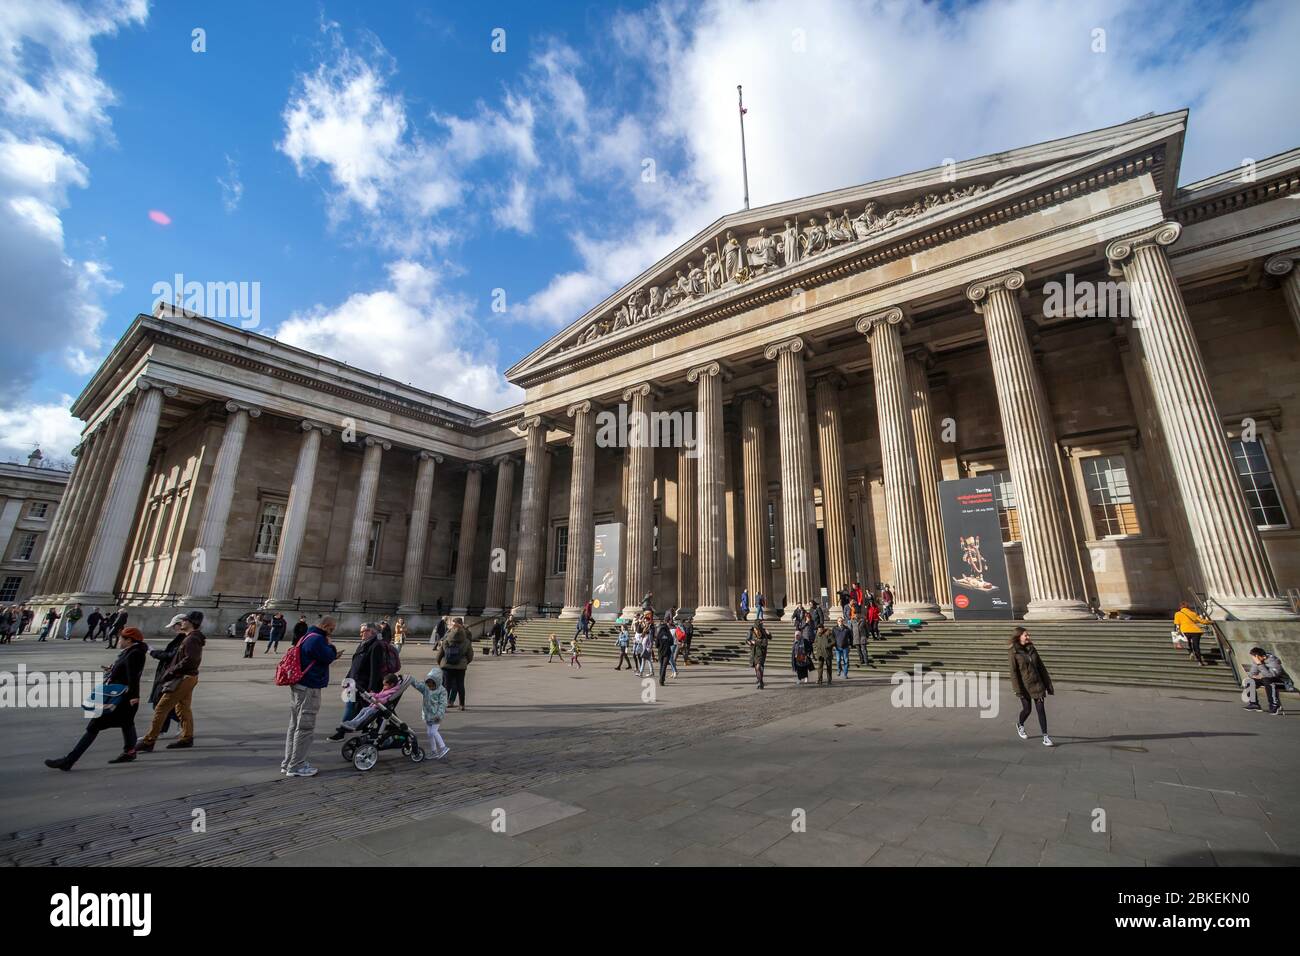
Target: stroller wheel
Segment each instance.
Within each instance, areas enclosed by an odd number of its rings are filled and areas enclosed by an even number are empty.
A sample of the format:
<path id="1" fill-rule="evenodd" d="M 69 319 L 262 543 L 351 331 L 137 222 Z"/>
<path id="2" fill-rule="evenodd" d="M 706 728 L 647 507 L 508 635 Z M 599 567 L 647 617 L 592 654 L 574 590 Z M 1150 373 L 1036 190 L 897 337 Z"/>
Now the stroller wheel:
<path id="1" fill-rule="evenodd" d="M 342 756 L 345 761 L 350 761 L 352 760 L 360 742 L 358 738 L 353 738 L 346 741 L 342 747 Z"/>
<path id="2" fill-rule="evenodd" d="M 425 752 L 416 744 L 410 751 L 409 756 L 412 762 L 417 763 L 422 762 L 425 758 Z"/>
<path id="3" fill-rule="evenodd" d="M 378 758 L 378 748 L 372 743 L 363 743 L 356 748 L 353 758 L 353 763 L 357 770 L 367 771 L 373 768 L 377 762 Z"/>
<path id="4" fill-rule="evenodd" d="M 415 744 L 409 739 L 403 743 L 401 750 L 404 756 L 411 757 Z"/>

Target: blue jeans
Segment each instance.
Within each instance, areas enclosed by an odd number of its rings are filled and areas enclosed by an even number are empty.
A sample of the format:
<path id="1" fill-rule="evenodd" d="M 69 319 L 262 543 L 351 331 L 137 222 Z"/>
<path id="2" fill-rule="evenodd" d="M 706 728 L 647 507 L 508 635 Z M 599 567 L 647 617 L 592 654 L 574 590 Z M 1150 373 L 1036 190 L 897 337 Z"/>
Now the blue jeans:
<path id="1" fill-rule="evenodd" d="M 836 647 L 835 652 L 837 672 L 847 677 L 849 670 L 849 658 L 848 654 L 849 650 L 847 647 Z"/>

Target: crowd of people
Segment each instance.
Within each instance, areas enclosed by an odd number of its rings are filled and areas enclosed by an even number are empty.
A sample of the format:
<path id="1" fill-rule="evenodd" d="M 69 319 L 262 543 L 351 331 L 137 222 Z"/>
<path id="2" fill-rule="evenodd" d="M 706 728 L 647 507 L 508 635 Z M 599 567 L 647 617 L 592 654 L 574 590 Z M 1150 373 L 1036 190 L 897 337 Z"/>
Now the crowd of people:
<path id="1" fill-rule="evenodd" d="M 116 648 L 119 637 L 128 620 L 128 611 L 121 607 L 111 609 L 106 613 L 96 606 L 86 616 L 81 604 L 73 603 L 60 610 L 51 606 L 43 616 L 37 642 L 45 642 L 51 638 L 71 640 L 84 614 L 86 629 L 82 635 L 83 642 L 102 641 L 112 648 Z M 11 643 L 14 637 L 28 633 L 35 618 L 35 610 L 26 605 L 8 605 L 0 609 L 0 643 Z"/>

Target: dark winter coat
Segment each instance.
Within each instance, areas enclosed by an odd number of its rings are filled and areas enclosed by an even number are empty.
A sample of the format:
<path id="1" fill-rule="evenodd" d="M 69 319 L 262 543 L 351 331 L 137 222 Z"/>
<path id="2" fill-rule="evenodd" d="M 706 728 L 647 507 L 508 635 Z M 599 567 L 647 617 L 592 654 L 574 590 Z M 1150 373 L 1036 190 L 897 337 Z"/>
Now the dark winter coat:
<path id="1" fill-rule="evenodd" d="M 1054 687 L 1047 669 L 1032 642 L 1026 645 L 1016 644 L 1011 647 L 1009 655 L 1009 674 L 1013 690 L 1017 696 L 1022 698 L 1039 699 L 1054 693 Z"/>
<path id="2" fill-rule="evenodd" d="M 153 684 L 149 698 L 151 704 L 156 705 L 162 694 L 162 687 L 165 681 L 164 674 L 185 638 L 185 634 L 177 634 L 163 650 L 149 650 L 149 655 L 159 661 L 155 672 Z"/>

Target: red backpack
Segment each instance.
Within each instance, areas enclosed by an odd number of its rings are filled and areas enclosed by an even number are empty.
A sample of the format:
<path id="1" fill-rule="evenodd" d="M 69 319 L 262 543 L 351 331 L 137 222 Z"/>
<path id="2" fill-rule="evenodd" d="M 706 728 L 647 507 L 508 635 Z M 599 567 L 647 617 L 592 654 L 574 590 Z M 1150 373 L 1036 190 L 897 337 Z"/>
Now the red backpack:
<path id="1" fill-rule="evenodd" d="M 291 686 L 299 683 L 307 671 L 315 663 L 309 664 L 306 669 L 302 667 L 300 646 L 307 638 L 307 634 L 287 650 L 277 665 L 274 681 L 277 686 Z"/>

